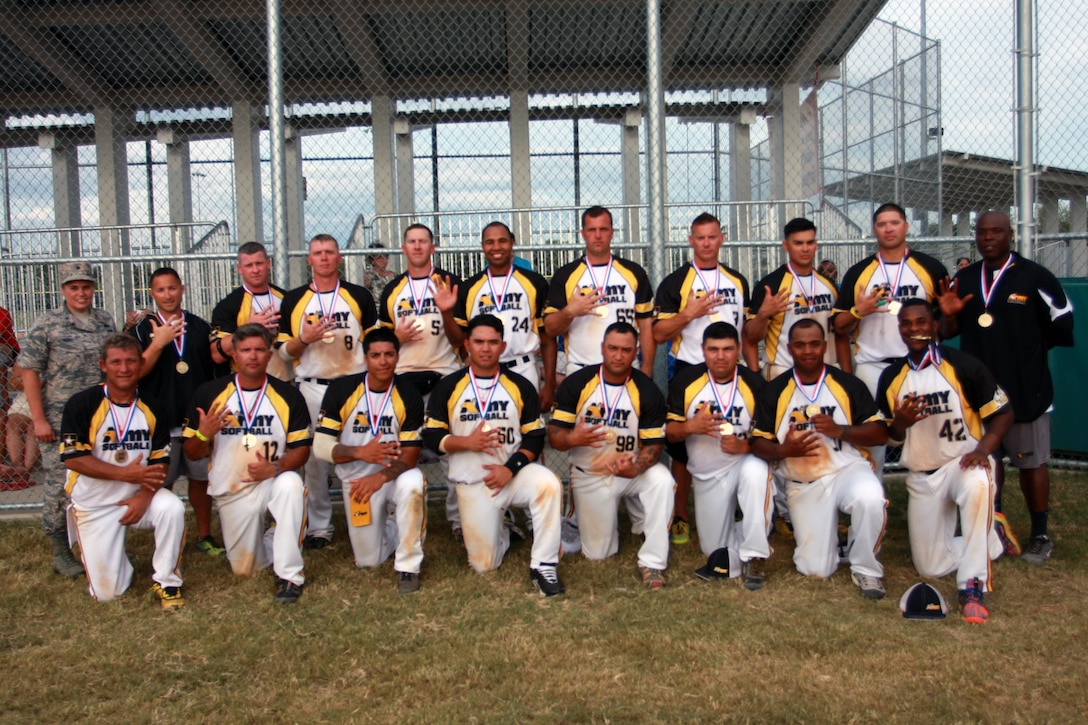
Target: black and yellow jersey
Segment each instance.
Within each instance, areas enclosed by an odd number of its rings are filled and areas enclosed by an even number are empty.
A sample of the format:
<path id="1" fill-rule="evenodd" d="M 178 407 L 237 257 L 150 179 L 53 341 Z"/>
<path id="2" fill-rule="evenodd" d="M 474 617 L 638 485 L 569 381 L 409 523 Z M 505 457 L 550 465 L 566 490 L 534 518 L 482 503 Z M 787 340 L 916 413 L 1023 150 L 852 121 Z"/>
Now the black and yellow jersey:
<path id="1" fill-rule="evenodd" d="M 605 317 L 589 314 L 575 318 L 564 336 L 568 363 L 568 374 L 579 368 L 601 363 L 601 345 L 606 328 L 614 322 L 623 321 L 637 327 L 636 319 L 653 317 L 653 290 L 645 270 L 633 262 L 617 257 L 612 257 L 611 265 L 590 265 L 583 257 L 559 268 L 553 276 L 549 287 L 547 304 L 543 313 L 545 317 L 564 308 L 575 294 L 591 294 L 593 289 L 604 289 L 600 300 L 609 312 Z"/>
<path id="2" fill-rule="evenodd" d="M 322 402 L 320 418 L 316 425 L 316 435 L 329 435 L 345 446 L 364 446 L 377 437 L 383 442 L 399 442 L 403 447 L 422 446 L 421 430 L 424 416 L 424 402 L 414 386 L 402 383 L 395 376 L 388 389 L 380 391 L 368 391 L 366 386 L 367 372 L 335 381 L 329 385 Z M 343 482 L 375 473 L 384 468 L 379 464 L 356 460 L 336 465 L 336 474 Z"/>
<path id="3" fill-rule="evenodd" d="M 598 449 L 588 446 L 572 448 L 569 454 L 570 463 L 586 472 L 606 474 L 609 464 L 624 454 L 637 453 L 643 446 L 665 444 L 666 401 L 652 379 L 637 369 L 632 369 L 630 376 L 624 384 L 610 384 L 603 381 L 599 371 L 601 365 L 591 365 L 567 376 L 556 392 L 556 405 L 550 424 L 562 428 L 573 429 L 579 419 L 584 419 L 586 426 L 604 425 L 609 434 L 608 442 Z"/>
<path id="4" fill-rule="evenodd" d="M 238 287 L 216 305 L 212 314 L 211 323 L 213 336 L 221 339 L 229 337 L 241 326 L 248 323 L 252 315 L 271 306 L 279 312 L 285 291 L 271 284 L 265 293 L 255 293 L 242 286 Z M 290 381 L 293 377 L 293 368 L 277 355 L 274 355 L 268 364 L 268 373 L 280 379 Z M 277 347 L 291 338 L 281 330 L 277 333 L 275 343 Z"/>
<path id="5" fill-rule="evenodd" d="M 237 376 L 226 376 L 205 384 L 197 390 L 192 411 L 183 433 L 185 439 L 196 436 L 200 410 L 208 411 L 217 403 L 225 405 L 229 422 L 212 438 L 209 472 L 209 495 L 218 496 L 238 492 L 254 482 L 247 481 L 249 464 L 258 462 L 258 455 L 271 462 L 279 460 L 287 449 L 311 445 L 312 438 L 309 415 L 305 400 L 294 385 L 266 376 L 267 386 L 262 389 L 238 389 L 236 382 Z M 247 427 L 247 410 L 250 422 Z M 253 438 L 247 440 L 247 432 Z"/>
<path id="6" fill-rule="evenodd" d="M 169 464 L 170 423 L 162 418 L 155 402 L 139 395 L 130 405 L 114 404 L 112 413 L 105 385 L 96 385 L 73 396 L 65 406 L 60 433 L 60 457 L 63 462 L 89 455 L 101 461 L 120 466 L 128 465 L 140 458 L 146 464 Z M 141 488 L 138 484 L 95 478 L 68 471 L 65 489 L 75 505 L 86 508 L 113 505 L 134 495 Z"/>
<path id="7" fill-rule="evenodd" d="M 507 346 L 503 354 L 502 362 L 509 362 L 526 355 L 534 355 L 540 348 L 540 331 L 548 290 L 548 282 L 540 274 L 511 265 L 509 273 L 501 277 L 488 277 L 487 270 L 478 273 L 461 284 L 455 315 L 456 322 L 463 328 L 467 327 L 469 320 L 481 314 L 495 315 L 502 321 L 504 328 L 503 338 Z"/>
<path id="8" fill-rule="evenodd" d="M 847 311 L 856 305 L 857 298 L 864 293 L 883 293 L 888 301 L 892 300 L 891 289 L 895 287 L 894 298 L 900 300 L 919 298 L 932 303 L 939 293 L 939 282 L 948 276 L 945 266 L 934 258 L 920 252 L 908 251 L 904 266 L 899 263 L 882 263 L 876 254 L 853 265 L 844 275 L 835 311 Z M 865 316 L 859 322 L 856 340 L 855 360 L 859 363 L 878 362 L 905 356 L 907 349 L 898 332 L 898 321 L 895 315 L 887 314 L 887 304 L 882 304 L 876 313 Z"/>
<path id="9" fill-rule="evenodd" d="M 716 384 L 704 363 L 686 368 L 676 374 L 669 386 L 668 421 L 683 422 L 693 417 L 700 409 L 708 406 L 712 413 L 719 414 L 733 427 L 733 435 L 743 439 L 749 436 L 756 410 L 756 403 L 761 390 L 766 384 L 762 376 L 740 365 L 736 367 L 736 379 Z M 720 445 L 720 437 L 699 434 L 689 436 L 685 441 L 688 454 L 687 468 L 692 474 L 707 477 L 728 470 L 744 456 L 722 452 Z"/>
<path id="10" fill-rule="evenodd" d="M 436 282 L 449 278 L 452 285 L 461 285 L 460 277 L 435 267 L 430 277 L 411 278 L 407 272 L 396 277 L 384 288 L 379 306 L 378 316 L 382 326 L 393 329 L 403 322 L 411 323 L 417 320 L 422 327 L 422 340 L 402 343 L 396 373 L 415 372 L 435 372 L 445 375 L 456 371 L 461 363 L 446 334 L 443 316 L 434 299 Z"/>
<path id="11" fill-rule="evenodd" d="M 890 425 L 896 409 L 907 395 L 921 396 L 926 400 L 925 417 L 907 429 L 901 461 L 911 471 L 932 471 L 973 451 L 984 434 L 983 422 L 997 414 L 1011 409 L 1007 395 L 997 384 L 989 370 L 977 358 L 958 350 L 934 344 L 931 354 L 916 371 L 906 357 L 896 361 L 884 369 L 879 382 L 877 400 L 882 413 Z"/>
<path id="12" fill-rule="evenodd" d="M 366 332 L 377 325 L 377 317 L 373 299 L 368 290 L 360 286 L 341 281 L 337 289 L 318 294 L 310 283 L 285 293 L 280 310 L 280 332 L 289 339 L 299 336 L 305 319 L 317 320 L 326 315 L 335 320 L 338 326 L 332 333 L 332 342 L 327 344 L 320 340 L 307 346 L 295 365 L 295 375 L 300 378 L 334 379 L 360 372 L 365 369 L 365 359 L 361 342 Z"/>
<path id="13" fill-rule="evenodd" d="M 814 384 L 799 387 L 792 369 L 775 378 L 765 386 L 757 401 L 757 412 L 751 436 L 784 443 L 789 428 L 799 431 L 815 430 L 805 410 L 812 404 L 819 406 L 821 414 L 829 415 L 840 425 L 858 425 L 875 421 L 884 424 L 884 420 L 865 384 L 857 378 L 834 367 L 824 365 L 826 376 L 819 388 Z M 803 482 L 810 482 L 860 460 L 869 460 L 868 452 L 847 442 L 818 434 L 821 445 L 816 456 L 786 458 L 778 463 L 778 472 L 786 479 Z"/>
<path id="14" fill-rule="evenodd" d="M 502 434 L 502 447 L 493 454 L 465 450 L 448 454 L 449 481 L 463 484 L 480 483 L 489 472 L 484 466 L 490 464 L 504 464 L 513 453 L 520 449 L 528 450 L 538 457 L 543 450 L 545 434 L 538 393 L 524 377 L 510 371 L 501 371 L 492 378 L 472 377 L 469 368 L 464 368 L 442 379 L 435 387 L 429 400 L 423 434 L 425 446 L 437 452 L 441 442 L 447 435 L 468 436 L 482 421 Z"/>
<path id="15" fill-rule="evenodd" d="M 808 275 L 794 276 L 787 265 L 783 265 L 756 283 L 749 310 L 749 319 L 756 315 L 766 296 L 768 287 L 772 295 L 780 294 L 785 289 L 789 294 L 788 308 L 768 321 L 765 342 L 765 354 L 769 364 L 785 368 L 793 366 L 793 360 L 787 348 L 789 330 L 796 321 L 805 318 L 816 319 L 823 327 L 828 343 L 824 361 L 832 364 L 835 360 L 835 347 L 832 341 L 830 319 L 838 294 L 835 285 L 827 278 L 814 271 Z"/>
<path id="16" fill-rule="evenodd" d="M 697 270 L 694 264 L 686 264 L 666 277 L 658 287 L 656 296 L 657 316 L 654 323 L 672 318 L 684 311 L 693 292 L 698 298 L 715 292 L 722 297 L 722 305 L 708 315 L 690 322 L 671 341 L 670 350 L 676 359 L 694 365 L 703 361 L 702 347 L 702 334 L 712 322 L 723 321 L 733 325 L 740 333 L 749 310 L 749 284 L 740 272 L 720 263 L 717 268 Z"/>

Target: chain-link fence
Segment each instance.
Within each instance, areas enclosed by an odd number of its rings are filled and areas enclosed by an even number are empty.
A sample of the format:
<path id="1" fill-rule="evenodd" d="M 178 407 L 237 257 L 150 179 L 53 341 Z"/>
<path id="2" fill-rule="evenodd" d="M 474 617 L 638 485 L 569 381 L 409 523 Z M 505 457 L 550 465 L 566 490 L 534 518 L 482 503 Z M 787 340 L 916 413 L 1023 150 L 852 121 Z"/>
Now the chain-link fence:
<path id="1" fill-rule="evenodd" d="M 722 259 L 755 280 L 780 263 L 781 222 L 797 214 L 816 220 L 827 256 L 843 271 L 868 252 L 872 209 L 888 200 L 908 208 L 915 247 L 936 250 L 949 267 L 960 255 L 976 259 L 971 230 L 976 214 L 993 207 L 1017 213 L 1017 2 L 927 3 L 923 0 L 734 1 L 414 0 L 280 0 L 283 96 L 283 203 L 273 204 L 265 3 L 200 0 L 20 0 L 6 4 L 0 31 L 0 303 L 11 310 L 18 333 L 58 302 L 53 260 L 87 256 L 100 262 L 99 304 L 119 318 L 130 308 L 147 306 L 147 274 L 160 263 L 176 266 L 188 285 L 188 306 L 203 316 L 237 282 L 228 259 L 239 243 L 257 239 L 294 251 L 281 285 L 303 283 L 302 245 L 315 233 L 332 233 L 347 251 L 346 276 L 359 280 L 373 246 L 383 246 L 398 271 L 400 232 L 410 220 L 422 220 L 436 231 L 444 264 L 466 275 L 479 268 L 478 231 L 490 219 L 505 220 L 518 235 L 518 251 L 546 274 L 578 252 L 578 211 L 595 203 L 616 210 L 616 248 L 646 265 L 655 282 L 685 259 L 686 225 L 703 209 L 719 215 L 729 239 Z M 1033 9 L 1035 132 L 1033 250 L 1038 259 L 1063 277 L 1088 275 L 1088 130 L 1081 120 L 1088 103 L 1081 39 L 1088 33 L 1088 16 L 1074 0 L 1039 0 Z M 647 8 L 660 5 L 659 43 L 648 43 Z M 279 218 L 285 219 L 286 238 L 274 239 Z"/>

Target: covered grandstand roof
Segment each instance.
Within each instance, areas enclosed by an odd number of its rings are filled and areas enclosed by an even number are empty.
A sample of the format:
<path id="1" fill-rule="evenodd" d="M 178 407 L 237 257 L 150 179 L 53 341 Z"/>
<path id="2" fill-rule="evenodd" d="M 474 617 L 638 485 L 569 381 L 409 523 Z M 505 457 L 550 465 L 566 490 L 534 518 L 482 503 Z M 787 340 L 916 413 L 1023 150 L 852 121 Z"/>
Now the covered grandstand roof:
<path id="1" fill-rule="evenodd" d="M 282 0 L 283 70 L 288 104 L 366 99 L 378 94 L 404 98 L 488 96 L 519 89 L 534 93 L 639 91 L 645 85 L 645 1 L 639 0 Z M 6 3 L 0 30 L 0 106 L 7 115 L 88 112 L 101 105 L 159 110 L 221 106 L 240 99 L 258 102 L 267 97 L 266 25 L 264 0 L 14 0 Z M 662 0 L 664 81 L 668 90 L 749 88 L 826 78 L 887 0 Z"/>

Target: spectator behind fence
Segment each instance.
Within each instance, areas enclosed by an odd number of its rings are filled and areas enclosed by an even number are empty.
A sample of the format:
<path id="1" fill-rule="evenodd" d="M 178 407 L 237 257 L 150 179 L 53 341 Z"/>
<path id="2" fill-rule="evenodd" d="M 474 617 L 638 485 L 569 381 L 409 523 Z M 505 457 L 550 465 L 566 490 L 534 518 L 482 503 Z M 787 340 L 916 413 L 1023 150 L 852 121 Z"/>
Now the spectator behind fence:
<path id="1" fill-rule="evenodd" d="M 31 477 L 31 471 L 38 461 L 40 454 L 40 448 L 33 431 L 33 423 L 25 395 L 22 391 L 21 380 L 19 374 L 11 374 L 10 384 L 4 391 L 9 395 L 19 390 L 13 397 L 11 406 L 4 414 L 0 414 L 0 434 L 4 436 L 3 449 L 6 454 L 6 465 L 0 464 L 0 490 L 20 490 L 31 487 L 36 483 Z"/>

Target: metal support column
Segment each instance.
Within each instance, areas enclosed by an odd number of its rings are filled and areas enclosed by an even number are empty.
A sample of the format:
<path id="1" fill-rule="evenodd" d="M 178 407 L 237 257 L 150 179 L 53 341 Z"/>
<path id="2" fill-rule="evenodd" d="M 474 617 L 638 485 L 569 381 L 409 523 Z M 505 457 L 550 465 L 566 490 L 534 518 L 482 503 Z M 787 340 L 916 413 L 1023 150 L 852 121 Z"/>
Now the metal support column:
<path id="1" fill-rule="evenodd" d="M 1034 176 L 1035 110 L 1035 3 L 1031 0 L 1016 0 L 1016 52 L 1017 60 L 1016 83 L 1017 104 L 1016 119 L 1016 192 L 1016 199 L 1018 208 L 1016 225 L 1018 252 L 1023 256 L 1030 259 L 1034 257 L 1035 212 L 1034 207 Z"/>

